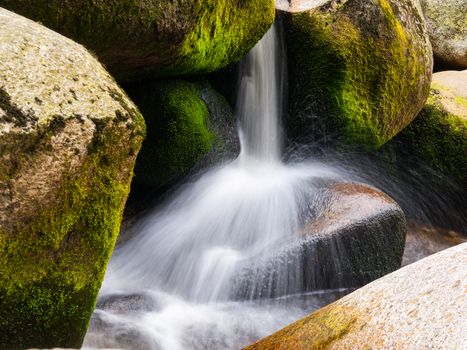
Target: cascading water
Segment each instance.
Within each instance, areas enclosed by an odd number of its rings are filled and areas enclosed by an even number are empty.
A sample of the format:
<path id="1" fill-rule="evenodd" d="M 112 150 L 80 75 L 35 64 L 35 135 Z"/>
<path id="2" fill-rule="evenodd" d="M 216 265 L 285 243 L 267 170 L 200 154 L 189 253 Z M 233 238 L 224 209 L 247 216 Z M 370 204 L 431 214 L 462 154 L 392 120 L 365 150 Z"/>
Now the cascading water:
<path id="1" fill-rule="evenodd" d="M 333 172 L 321 166 L 286 166 L 280 162 L 282 143 L 279 122 L 282 109 L 284 58 L 278 38 L 278 30 L 275 25 L 247 56 L 240 68 L 241 76 L 237 108 L 240 125 L 241 153 L 233 162 L 206 174 L 195 183 L 186 185 L 164 208 L 155 210 L 144 217 L 132 228 L 136 235 L 116 249 L 109 265 L 106 276 L 85 342 L 85 348 L 115 347 L 137 349 L 238 349 L 296 319 L 317 305 L 309 305 L 314 301 L 292 298 L 236 301 L 236 272 L 251 261 L 268 253 L 271 247 L 276 247 L 293 239 L 299 230 L 301 210 L 310 205 L 313 189 L 313 179 L 335 177 Z"/>
<path id="2" fill-rule="evenodd" d="M 285 64 L 284 60 L 285 54 L 278 39 L 279 34 L 276 28 L 272 28 L 240 64 L 240 83 L 236 108 L 240 123 L 240 129 L 241 153 L 238 160 L 245 162 L 251 160 L 265 162 L 277 162 L 281 156 L 282 141 L 279 124 L 284 92 L 283 89 L 285 77 L 284 70 Z"/>

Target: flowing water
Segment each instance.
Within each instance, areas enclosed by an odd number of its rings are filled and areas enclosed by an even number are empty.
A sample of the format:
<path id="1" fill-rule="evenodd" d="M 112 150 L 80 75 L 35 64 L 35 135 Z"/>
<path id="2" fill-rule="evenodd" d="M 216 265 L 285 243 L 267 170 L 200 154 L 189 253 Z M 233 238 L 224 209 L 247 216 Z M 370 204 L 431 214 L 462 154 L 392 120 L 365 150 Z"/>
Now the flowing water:
<path id="1" fill-rule="evenodd" d="M 237 111 L 241 144 L 241 152 L 237 159 L 228 164 L 210 171 L 195 182 L 184 185 L 177 194 L 164 205 L 148 213 L 131 228 L 134 234 L 130 240 L 117 247 L 110 262 L 85 342 L 85 348 L 162 349 L 238 349 L 299 318 L 307 312 L 330 302 L 336 293 L 319 292 L 258 300 L 246 297 L 238 299 L 236 277 L 242 268 L 295 238 L 300 227 L 302 212 L 312 206 L 316 184 L 325 179 L 338 177 L 333 171 L 319 164 L 286 165 L 281 162 L 282 142 L 280 123 L 282 109 L 285 63 L 277 28 L 275 25 L 247 56 L 241 64 Z M 290 285 L 294 283 L 293 275 L 285 277 Z"/>

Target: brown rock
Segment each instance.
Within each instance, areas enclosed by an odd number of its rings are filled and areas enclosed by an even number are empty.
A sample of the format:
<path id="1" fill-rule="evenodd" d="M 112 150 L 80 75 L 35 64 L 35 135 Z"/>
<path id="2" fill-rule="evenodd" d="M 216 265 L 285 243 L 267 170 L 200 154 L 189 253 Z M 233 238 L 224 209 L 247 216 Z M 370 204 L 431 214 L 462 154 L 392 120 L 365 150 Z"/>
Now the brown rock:
<path id="1" fill-rule="evenodd" d="M 263 350 L 364 349 L 464 349 L 467 345 L 467 340 L 465 336 L 467 307 L 465 294 L 467 289 L 467 242 L 458 246 L 436 254 L 401 269 L 367 285 L 356 291 L 244 349 L 247 350 Z"/>
<path id="2" fill-rule="evenodd" d="M 302 214 L 306 217 L 298 239 L 273 250 L 268 256 L 264 256 L 245 262 L 244 268 L 236 275 L 234 291 L 236 298 L 246 298 L 271 297 L 321 289 L 348 287 L 358 287 L 395 270 L 400 267 L 404 247 L 405 233 L 405 217 L 399 206 L 387 195 L 367 185 L 350 183 L 342 183 L 324 186 L 315 197 L 313 207 L 310 212 Z"/>

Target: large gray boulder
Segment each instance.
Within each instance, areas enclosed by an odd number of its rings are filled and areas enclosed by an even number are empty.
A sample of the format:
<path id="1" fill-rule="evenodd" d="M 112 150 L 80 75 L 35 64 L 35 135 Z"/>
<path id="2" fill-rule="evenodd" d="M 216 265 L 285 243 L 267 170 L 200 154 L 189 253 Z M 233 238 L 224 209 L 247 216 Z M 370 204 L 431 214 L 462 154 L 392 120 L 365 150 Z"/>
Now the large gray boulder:
<path id="1" fill-rule="evenodd" d="M 306 219 L 297 239 L 270 250 L 269 254 L 246 261 L 235 277 L 233 291 L 234 296 L 239 299 L 250 298 L 273 297 L 315 290 L 348 287 L 358 287 L 393 271 L 401 266 L 406 230 L 405 216 L 397 203 L 384 193 L 366 185 L 354 183 L 328 184 L 315 195 L 312 208 L 309 213 L 304 213 Z"/>
<path id="2" fill-rule="evenodd" d="M 433 48 L 433 52 L 437 63 L 457 67 L 467 68 L 467 1 L 463 0 L 420 0 L 428 27 L 428 31 Z"/>
<path id="3" fill-rule="evenodd" d="M 136 108 L 101 65 L 85 48 L 32 21 L 0 8 L 0 315 L 0 349 L 22 349 L 30 347 L 79 347 L 86 331 L 101 283 L 119 231 L 122 212 L 129 189 L 134 163 L 145 132 L 144 120 Z"/>
<path id="4" fill-rule="evenodd" d="M 467 345 L 465 333 L 467 326 L 467 306 L 465 292 L 467 285 L 467 242 L 414 263 L 367 285 L 356 291 L 246 348 L 248 350 L 292 349 L 297 350 L 330 349 L 465 349 Z"/>

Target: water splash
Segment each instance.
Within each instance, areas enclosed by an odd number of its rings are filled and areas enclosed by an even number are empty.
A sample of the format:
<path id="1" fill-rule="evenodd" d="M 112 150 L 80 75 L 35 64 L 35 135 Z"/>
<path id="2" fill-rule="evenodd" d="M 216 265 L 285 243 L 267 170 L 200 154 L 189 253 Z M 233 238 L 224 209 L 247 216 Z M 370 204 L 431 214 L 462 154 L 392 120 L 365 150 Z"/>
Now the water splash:
<path id="1" fill-rule="evenodd" d="M 315 294 L 298 304 L 284 299 L 232 301 L 235 273 L 244 263 L 267 254 L 274 248 L 288 243 L 296 237 L 301 223 L 301 212 L 312 207 L 315 187 L 319 180 L 337 177 L 333 171 L 319 164 L 285 165 L 280 161 L 282 144 L 280 125 L 284 93 L 283 89 L 285 64 L 276 26 L 274 25 L 242 62 L 237 111 L 240 123 L 241 153 L 237 159 L 223 167 L 211 170 L 194 183 L 185 185 L 164 207 L 152 211 L 133 226 L 134 237 L 117 248 L 109 264 L 106 276 L 85 342 L 86 347 L 119 347 L 141 349 L 237 349 L 279 328 L 303 315 L 312 308 L 323 305 Z M 290 284 L 295 283 L 289 275 Z"/>

